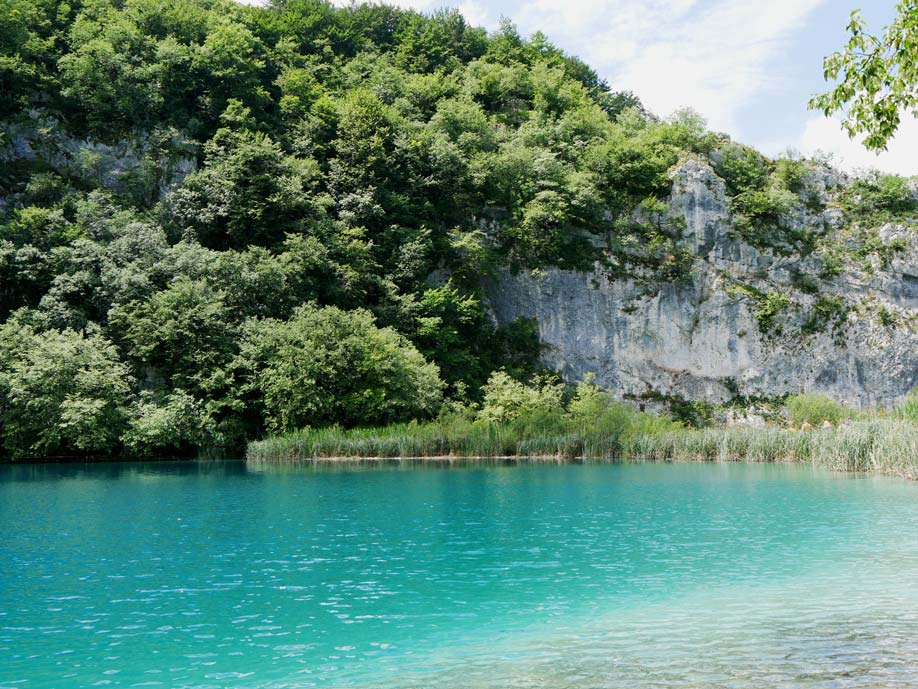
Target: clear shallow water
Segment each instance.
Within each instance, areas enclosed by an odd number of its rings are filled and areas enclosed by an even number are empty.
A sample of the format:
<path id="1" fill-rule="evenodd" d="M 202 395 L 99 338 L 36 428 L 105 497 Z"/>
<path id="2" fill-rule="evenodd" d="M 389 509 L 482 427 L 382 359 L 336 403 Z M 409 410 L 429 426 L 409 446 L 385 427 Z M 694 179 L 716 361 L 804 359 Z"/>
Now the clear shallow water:
<path id="1" fill-rule="evenodd" d="M 380 469 L 250 466 L 234 463 L 0 467 L 0 687 L 357 687 L 480 688 L 693 687 L 741 689 L 766 687 L 918 687 L 918 485 L 901 481 L 814 472 L 810 468 L 767 465 L 603 465 Z"/>

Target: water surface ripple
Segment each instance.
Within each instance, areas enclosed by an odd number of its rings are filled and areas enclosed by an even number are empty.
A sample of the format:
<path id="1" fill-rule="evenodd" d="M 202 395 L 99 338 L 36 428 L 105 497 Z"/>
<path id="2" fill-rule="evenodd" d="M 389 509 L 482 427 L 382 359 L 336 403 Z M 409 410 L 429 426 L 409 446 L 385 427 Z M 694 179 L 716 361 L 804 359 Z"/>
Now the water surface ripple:
<path id="1" fill-rule="evenodd" d="M 659 687 L 721 689 L 805 688 L 915 689 L 918 677 L 918 485 L 902 481 L 816 472 L 804 467 L 748 465 L 624 465 L 335 468 L 202 463 L 0 467 L 0 688 L 122 687 L 255 688 L 340 687 L 494 689 Z"/>

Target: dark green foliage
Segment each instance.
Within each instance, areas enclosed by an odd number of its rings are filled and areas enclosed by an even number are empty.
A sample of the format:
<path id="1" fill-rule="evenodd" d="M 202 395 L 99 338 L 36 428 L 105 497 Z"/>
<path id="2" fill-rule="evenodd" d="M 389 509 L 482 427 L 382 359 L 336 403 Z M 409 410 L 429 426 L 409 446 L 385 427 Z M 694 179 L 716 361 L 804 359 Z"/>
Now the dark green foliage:
<path id="1" fill-rule="evenodd" d="M 895 313 L 881 303 L 876 309 L 876 320 L 883 326 L 889 328 L 894 327 L 899 323 Z"/>
<path id="2" fill-rule="evenodd" d="M 403 328 L 425 357 L 439 365 L 442 377 L 449 387 L 448 391 L 459 396 L 467 395 L 477 397 L 489 374 L 498 367 L 505 367 L 518 377 L 524 377 L 538 366 L 539 344 L 537 331 L 531 321 L 519 320 L 512 323 L 506 328 L 494 328 L 479 298 L 472 294 L 464 294 L 451 284 L 425 290 L 417 300 L 410 300 L 403 305 L 401 316 L 404 323 L 413 323 L 413 329 Z"/>
<path id="3" fill-rule="evenodd" d="M 56 41 L 66 22 L 72 20 L 72 9 L 56 0 L 0 0 L 0 117 L 5 117 L 28 105 L 42 91 L 52 86 L 56 60 L 58 55 Z"/>
<path id="4" fill-rule="evenodd" d="M 813 295 L 819 293 L 819 285 L 817 280 L 812 275 L 799 271 L 794 271 L 792 275 L 792 283 L 795 288 L 806 294 Z"/>
<path id="5" fill-rule="evenodd" d="M 206 282 L 181 277 L 164 290 L 155 293 L 147 300 L 130 302 L 111 311 L 109 315 L 110 326 L 127 357 L 141 367 L 148 368 L 148 376 L 163 377 L 167 386 L 207 394 L 213 390 L 212 378 L 226 365 L 235 348 L 233 315 L 224 302 L 224 293 L 215 290 Z"/>
<path id="6" fill-rule="evenodd" d="M 627 395 L 625 396 L 640 403 L 642 411 L 646 402 L 654 402 L 660 404 L 676 422 L 692 427 L 700 428 L 710 425 L 714 419 L 715 406 L 710 403 L 703 401 L 689 400 L 680 395 L 666 394 L 656 391 L 650 391 L 637 395 Z"/>
<path id="7" fill-rule="evenodd" d="M 670 398 L 669 405 L 669 410 L 672 417 L 688 426 L 699 428 L 711 425 L 714 418 L 714 405 L 704 401 L 698 400 L 687 400 L 680 397 Z"/>
<path id="8" fill-rule="evenodd" d="M 456 10 L 444 10 L 435 12 L 427 17 L 416 14 L 409 14 L 400 22 L 393 38 L 398 44 L 395 54 L 396 64 L 410 71 L 428 72 L 446 68 L 453 68 L 483 55 L 487 47 L 486 33 L 482 29 L 470 27 Z"/>
<path id="9" fill-rule="evenodd" d="M 240 248 L 255 244 L 267 245 L 280 243 L 286 233 L 305 232 L 322 214 L 321 201 L 316 199 L 312 185 L 318 173 L 318 164 L 310 159 L 299 159 L 284 155 L 280 147 L 261 132 L 220 130 L 205 148 L 206 167 L 186 177 L 181 187 L 166 199 L 168 220 L 176 237 L 191 237 L 215 249 Z"/>

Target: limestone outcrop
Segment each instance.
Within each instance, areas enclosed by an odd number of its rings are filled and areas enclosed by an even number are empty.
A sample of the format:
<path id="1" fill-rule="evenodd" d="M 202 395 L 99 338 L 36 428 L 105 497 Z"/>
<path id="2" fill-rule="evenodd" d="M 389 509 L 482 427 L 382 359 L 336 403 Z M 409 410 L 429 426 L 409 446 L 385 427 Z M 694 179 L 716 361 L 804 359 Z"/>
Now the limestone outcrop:
<path id="1" fill-rule="evenodd" d="M 876 232 L 879 242 L 897 246 L 885 263 L 874 255 L 847 263 L 835 276 L 820 273 L 820 256 L 785 255 L 757 247 L 737 236 L 723 185 L 706 159 L 690 158 L 675 168 L 668 212 L 682 228 L 679 243 L 692 251 L 692 268 L 686 279 L 664 283 L 638 273 L 626 278 L 614 277 L 601 260 L 588 273 L 547 267 L 536 271 L 503 270 L 486 286 L 494 318 L 502 325 L 521 317 L 535 319 L 544 348 L 544 362 L 572 382 L 593 371 L 598 383 L 623 396 L 648 399 L 673 397 L 721 403 L 737 398 L 767 398 L 804 391 L 821 391 L 852 405 L 888 405 L 905 396 L 918 384 L 918 230 L 912 225 L 885 225 Z M 846 222 L 842 212 L 830 206 L 816 214 L 803 210 L 795 222 L 832 234 Z M 840 180 L 826 169 L 810 180 L 821 194 Z"/>

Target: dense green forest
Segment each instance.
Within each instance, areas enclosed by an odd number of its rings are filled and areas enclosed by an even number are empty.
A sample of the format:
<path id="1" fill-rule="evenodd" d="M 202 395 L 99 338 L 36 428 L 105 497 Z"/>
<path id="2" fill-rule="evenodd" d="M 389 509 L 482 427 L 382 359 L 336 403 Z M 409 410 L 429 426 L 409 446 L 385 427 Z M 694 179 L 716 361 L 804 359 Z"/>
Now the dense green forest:
<path id="1" fill-rule="evenodd" d="M 726 180 L 739 230 L 756 242 L 797 252 L 811 239 L 782 232 L 782 217 L 809 200 L 798 160 L 773 161 L 710 131 L 690 112 L 663 121 L 646 112 L 633 94 L 614 91 L 585 64 L 555 48 L 541 33 L 524 39 L 508 21 L 494 34 L 471 26 L 454 10 L 424 15 L 383 5 L 334 6 L 321 0 L 278 0 L 270 7 L 243 6 L 226 0 L 0 0 L 0 452 L 7 457 L 131 453 L 168 454 L 238 449 L 245 440 L 307 426 L 377 424 L 436 417 L 445 400 L 475 400 L 494 371 L 522 380 L 537 372 L 539 347 L 533 322 L 495 327 L 481 296 L 482 282 L 494 267 L 586 266 L 598 259 L 622 276 L 639 269 L 661 281 L 684 280 L 689 257 L 660 207 L 672 184 L 667 173 L 683 156 L 719 150 L 717 172 Z M 879 213 L 911 197 L 897 180 L 881 180 L 869 189 Z"/>

